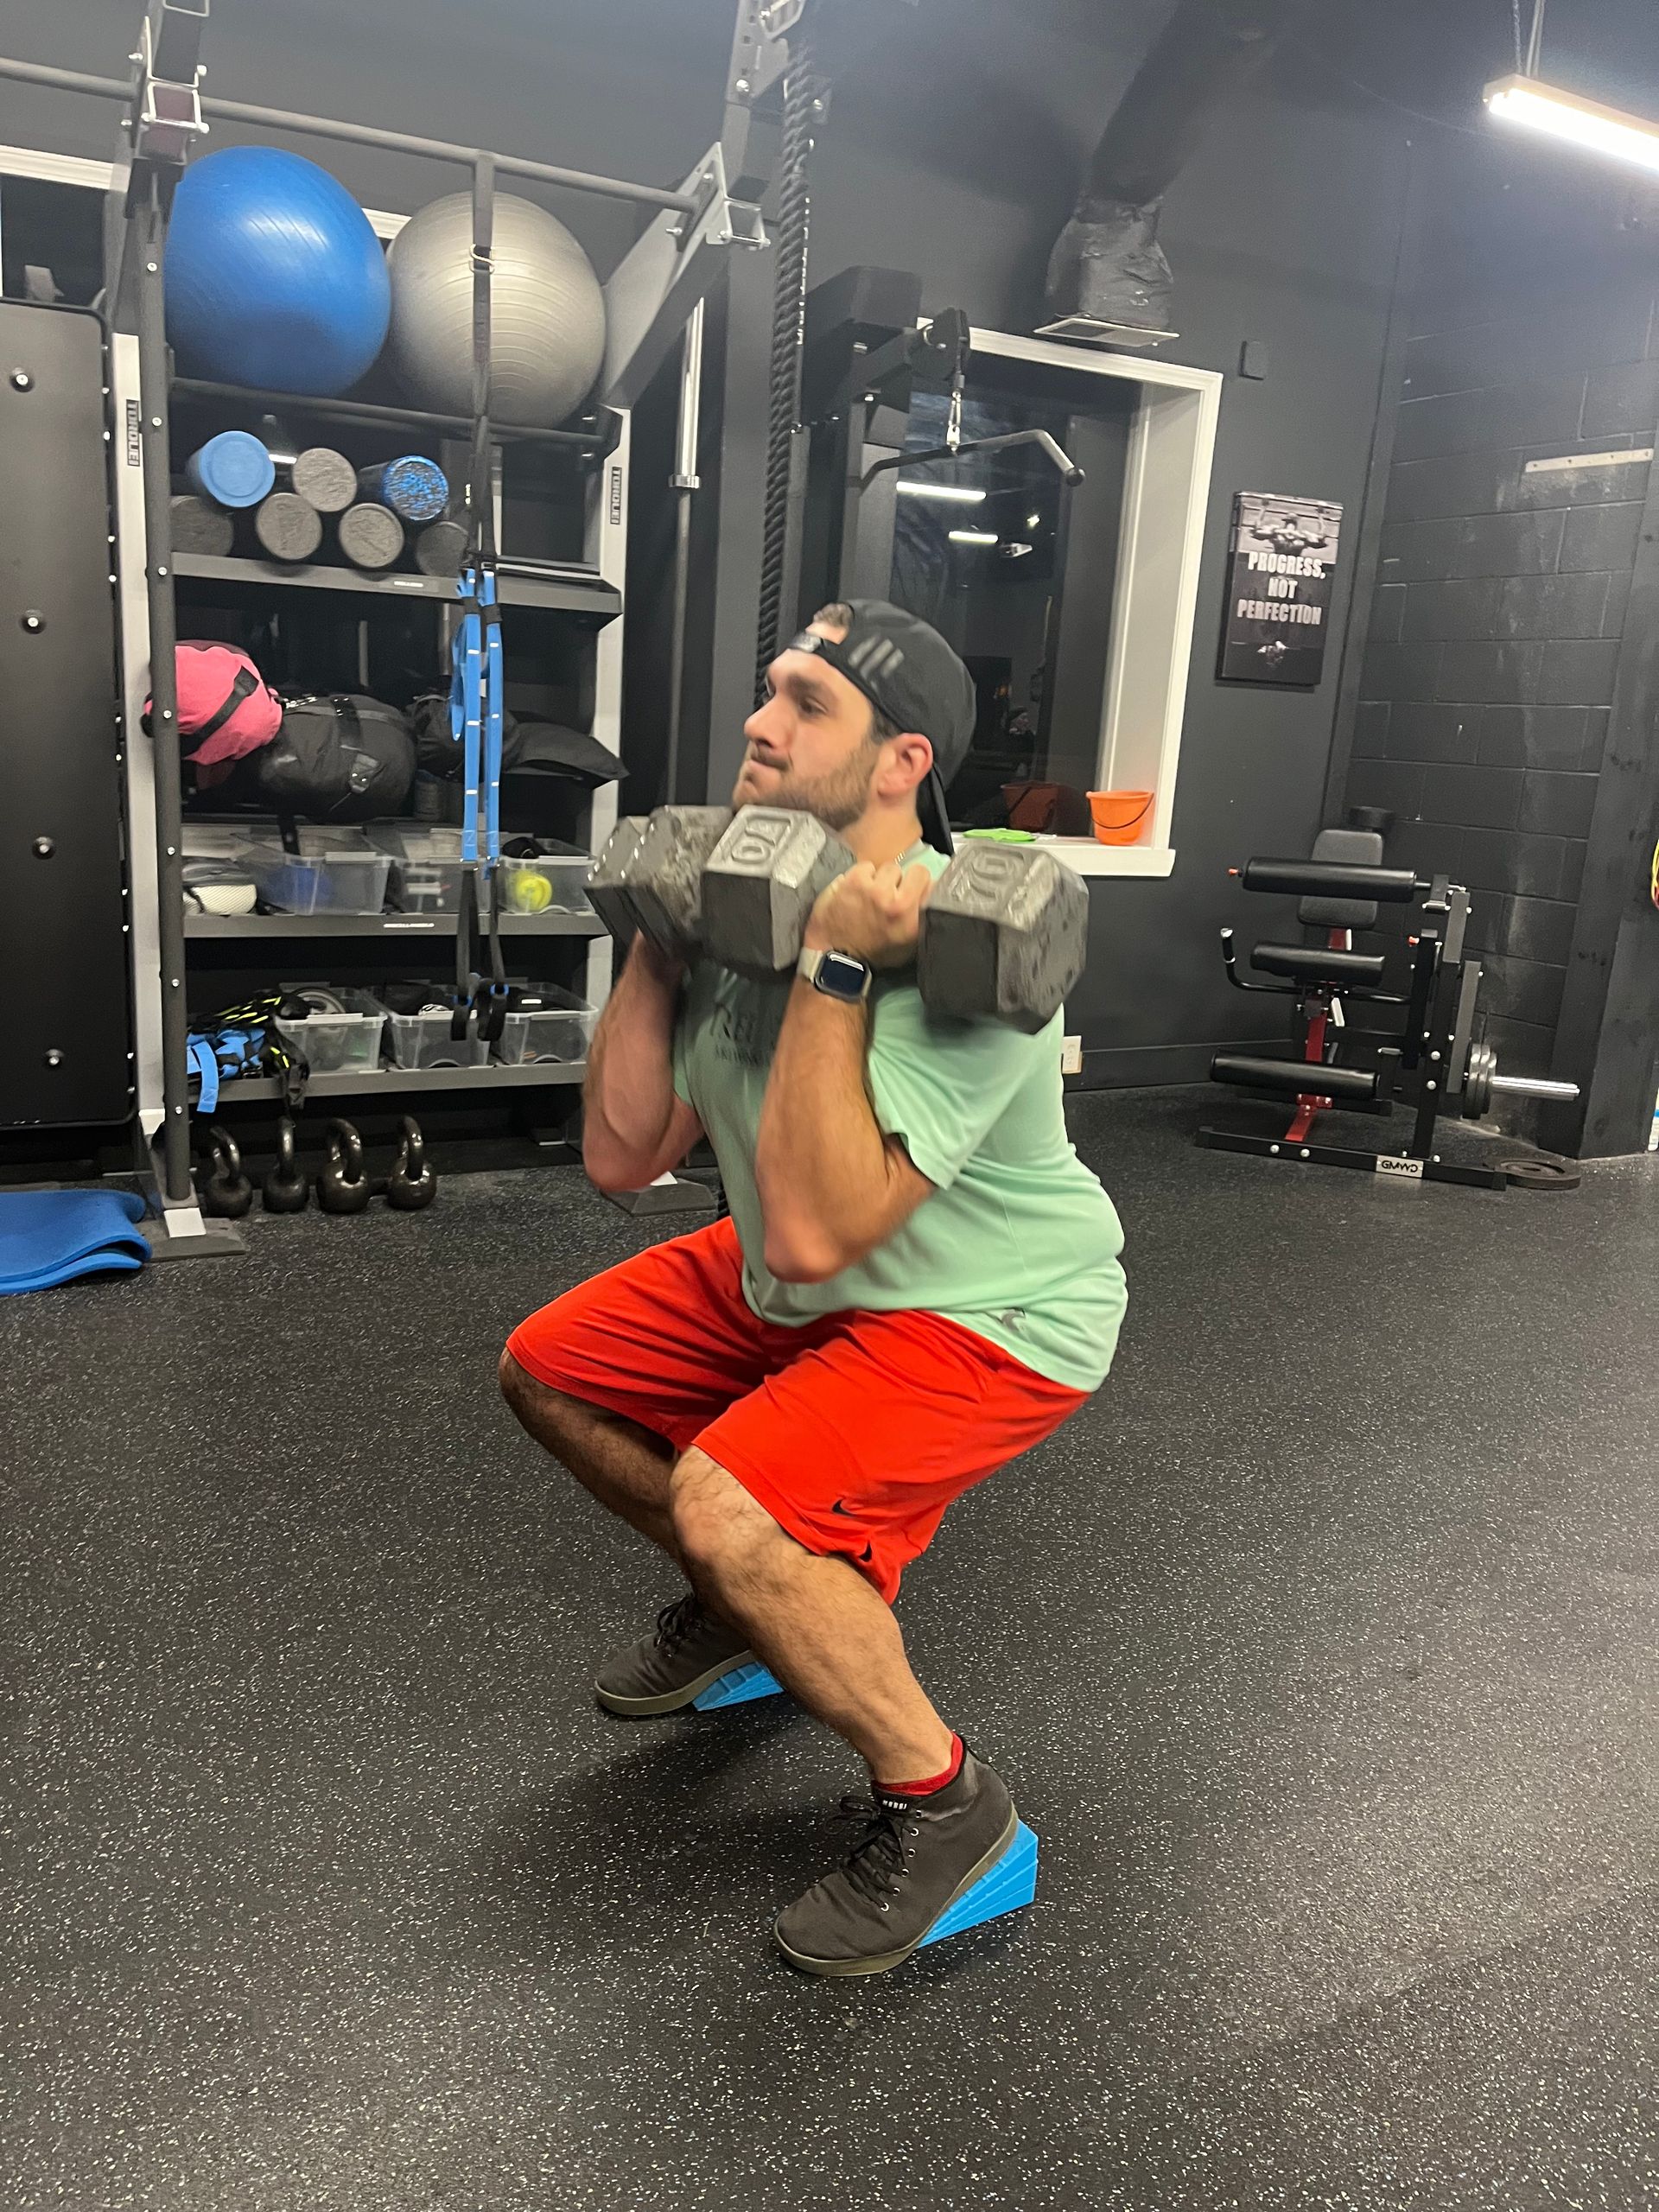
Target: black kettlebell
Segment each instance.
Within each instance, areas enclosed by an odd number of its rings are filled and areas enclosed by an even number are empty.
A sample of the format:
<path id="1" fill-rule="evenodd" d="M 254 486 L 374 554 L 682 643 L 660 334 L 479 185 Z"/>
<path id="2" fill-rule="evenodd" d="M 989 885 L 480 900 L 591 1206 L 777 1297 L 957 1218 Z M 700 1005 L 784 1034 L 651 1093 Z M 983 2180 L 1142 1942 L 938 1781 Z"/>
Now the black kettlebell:
<path id="1" fill-rule="evenodd" d="M 420 1210 L 430 1205 L 437 1193 L 437 1179 L 425 1156 L 423 1135 L 414 1117 L 405 1116 L 402 1120 L 400 1145 L 397 1158 L 384 1185 L 388 1204 L 394 1210 L 410 1211 Z"/>
<path id="2" fill-rule="evenodd" d="M 264 1179 L 262 1187 L 263 1205 L 266 1213 L 296 1214 L 305 1211 L 309 1202 L 309 1185 L 296 1158 L 296 1129 L 294 1121 L 284 1114 L 278 1122 L 276 1160 Z"/>
<path id="3" fill-rule="evenodd" d="M 372 1192 L 372 1185 L 365 1171 L 362 1142 L 355 1126 L 338 1118 L 329 1123 L 327 1134 L 328 1160 L 316 1178 L 316 1192 L 321 1209 L 330 1215 L 354 1215 L 366 1209 Z"/>
<path id="4" fill-rule="evenodd" d="M 204 1148 L 207 1155 L 207 1171 L 200 1184 L 199 1199 L 201 1213 L 213 1218 L 238 1219 L 246 1217 L 251 1207 L 254 1194 L 251 1181 L 243 1172 L 238 1147 L 228 1131 L 214 1123 L 207 1130 Z"/>

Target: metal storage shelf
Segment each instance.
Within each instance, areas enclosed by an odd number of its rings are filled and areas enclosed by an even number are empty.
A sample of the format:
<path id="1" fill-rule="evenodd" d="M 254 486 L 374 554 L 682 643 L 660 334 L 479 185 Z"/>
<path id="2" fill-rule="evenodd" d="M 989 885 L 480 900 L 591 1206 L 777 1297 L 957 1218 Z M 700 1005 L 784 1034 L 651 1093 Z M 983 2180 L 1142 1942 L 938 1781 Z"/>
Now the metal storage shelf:
<path id="1" fill-rule="evenodd" d="M 336 939 L 348 938 L 454 938 L 458 920 L 453 912 L 423 915 L 322 913 L 222 916 L 187 912 L 184 927 L 187 938 L 292 938 Z M 505 915 L 499 925 L 503 936 L 593 938 L 601 935 L 605 926 L 595 914 L 563 913 L 556 915 Z"/>
<path id="2" fill-rule="evenodd" d="M 471 418 L 392 404 L 286 393 L 197 378 L 174 377 L 171 390 L 184 398 L 232 404 L 245 410 L 257 404 L 285 414 L 308 414 L 371 427 L 410 427 L 439 430 L 450 436 L 470 437 Z M 493 442 L 502 443 L 518 442 L 569 451 L 585 459 L 607 454 L 614 444 L 613 421 L 582 430 L 533 427 L 492 422 Z"/>
<path id="3" fill-rule="evenodd" d="M 288 565 L 239 556 L 178 553 L 174 563 L 176 578 L 223 582 L 267 589 L 272 585 L 330 591 L 345 594 L 426 599 L 448 604 L 457 603 L 455 579 L 398 572 L 374 574 L 347 568 L 304 563 Z M 524 575 L 499 569 L 496 583 L 500 604 L 581 613 L 603 625 L 621 613 L 620 591 L 598 576 L 574 568 L 569 575 Z"/>
<path id="4" fill-rule="evenodd" d="M 496 1088 L 581 1084 L 586 1075 L 586 1063 L 541 1063 L 512 1066 L 492 1062 L 475 1068 L 444 1067 L 420 1070 L 385 1067 L 378 1070 L 327 1073 L 308 1077 L 306 1096 L 393 1096 L 408 1092 L 465 1091 Z M 220 1084 L 219 1098 L 224 1103 L 280 1100 L 284 1083 L 277 1077 L 233 1077 Z"/>

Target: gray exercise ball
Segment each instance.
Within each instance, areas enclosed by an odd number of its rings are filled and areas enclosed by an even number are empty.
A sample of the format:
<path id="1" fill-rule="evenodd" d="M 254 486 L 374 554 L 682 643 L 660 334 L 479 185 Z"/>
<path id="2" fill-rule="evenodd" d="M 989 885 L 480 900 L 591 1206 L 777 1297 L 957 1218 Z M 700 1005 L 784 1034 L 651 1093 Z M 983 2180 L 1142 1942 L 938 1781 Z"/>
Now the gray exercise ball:
<path id="1" fill-rule="evenodd" d="M 563 423 L 590 391 L 603 357 L 606 324 L 604 296 L 581 245 L 556 217 L 521 197 L 500 195 L 494 206 L 492 296 L 492 414 L 501 423 L 550 429 Z M 392 307 L 385 354 L 414 403 L 436 411 L 469 416 L 472 410 L 472 206 L 469 194 L 440 198 L 420 210 L 394 238 L 388 253 Z"/>

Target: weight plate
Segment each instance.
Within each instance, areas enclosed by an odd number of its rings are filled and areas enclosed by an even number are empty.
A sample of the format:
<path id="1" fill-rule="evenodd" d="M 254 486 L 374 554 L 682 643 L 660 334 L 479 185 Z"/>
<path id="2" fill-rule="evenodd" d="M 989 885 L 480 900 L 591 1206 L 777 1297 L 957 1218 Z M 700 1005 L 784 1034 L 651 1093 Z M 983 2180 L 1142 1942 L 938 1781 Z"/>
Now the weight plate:
<path id="1" fill-rule="evenodd" d="M 1500 1163 L 1507 1179 L 1517 1187 L 1538 1191 L 1568 1191 L 1580 1187 L 1581 1171 L 1569 1160 L 1547 1155 L 1521 1156 Z"/>
<path id="2" fill-rule="evenodd" d="M 1489 1110 L 1492 1096 L 1492 1078 L 1497 1071 L 1497 1058 L 1493 1048 L 1483 1039 L 1476 1039 L 1469 1048 L 1464 1081 L 1462 1112 L 1466 1119 L 1479 1119 Z"/>

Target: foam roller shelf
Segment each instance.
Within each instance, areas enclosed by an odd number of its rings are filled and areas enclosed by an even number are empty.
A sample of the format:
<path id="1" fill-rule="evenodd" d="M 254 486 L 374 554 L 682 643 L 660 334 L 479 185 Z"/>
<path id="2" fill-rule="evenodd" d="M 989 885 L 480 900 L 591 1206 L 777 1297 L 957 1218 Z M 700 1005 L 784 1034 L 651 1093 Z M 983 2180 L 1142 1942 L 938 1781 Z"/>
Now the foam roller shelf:
<path id="1" fill-rule="evenodd" d="M 444 1067 L 419 1070 L 384 1067 L 372 1071 L 327 1073 L 312 1077 L 307 1084 L 307 1098 L 340 1096 L 365 1097 L 417 1091 L 479 1090 L 499 1088 L 581 1084 L 586 1075 L 586 1063 L 548 1063 L 516 1066 L 491 1063 L 474 1068 Z M 283 1082 L 275 1077 L 232 1078 L 220 1084 L 219 1099 L 227 1103 L 281 1099 Z"/>
<path id="2" fill-rule="evenodd" d="M 454 937 L 457 918 L 454 913 L 358 915 L 331 913 L 221 916 L 188 912 L 184 922 L 186 938 L 336 938 L 365 937 L 392 939 Z M 556 915 L 503 915 L 499 925 L 503 936 L 594 938 L 604 934 L 604 924 L 594 914 L 562 913 Z"/>
<path id="3" fill-rule="evenodd" d="M 397 572 L 372 573 L 349 568 L 303 563 L 282 564 L 239 556 L 180 553 L 175 556 L 175 577 L 267 588 L 273 586 L 323 590 L 356 596 L 417 598 L 454 604 L 457 594 L 454 578 Z M 527 575 L 498 572 L 498 597 L 502 605 L 537 607 L 581 613 L 602 625 L 620 613 L 621 597 L 615 587 L 574 567 L 569 574 Z"/>

